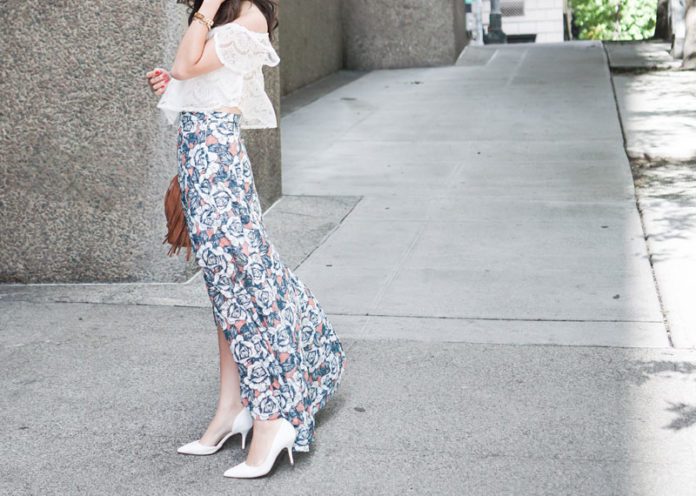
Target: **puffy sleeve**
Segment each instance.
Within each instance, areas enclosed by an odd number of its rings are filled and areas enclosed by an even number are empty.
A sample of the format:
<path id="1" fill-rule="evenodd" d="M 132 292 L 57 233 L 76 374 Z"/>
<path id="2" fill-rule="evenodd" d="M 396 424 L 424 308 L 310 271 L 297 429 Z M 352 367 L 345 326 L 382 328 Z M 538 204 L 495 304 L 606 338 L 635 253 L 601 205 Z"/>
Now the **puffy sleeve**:
<path id="1" fill-rule="evenodd" d="M 214 44 L 218 58 L 228 68 L 236 72 L 245 74 L 263 65 L 276 66 L 279 62 L 279 58 L 273 47 L 267 34 L 252 31 L 237 23 L 231 22 L 218 27 L 214 33 Z"/>

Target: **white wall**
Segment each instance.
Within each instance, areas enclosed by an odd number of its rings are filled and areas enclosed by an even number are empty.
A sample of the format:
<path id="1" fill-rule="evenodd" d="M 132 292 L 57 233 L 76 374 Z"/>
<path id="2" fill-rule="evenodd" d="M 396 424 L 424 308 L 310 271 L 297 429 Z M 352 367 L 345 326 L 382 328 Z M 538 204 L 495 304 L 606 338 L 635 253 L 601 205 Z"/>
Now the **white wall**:
<path id="1" fill-rule="evenodd" d="M 507 35 L 522 34 L 537 34 L 536 43 L 553 42 L 562 42 L 564 38 L 563 27 L 563 0 L 524 0 L 524 16 L 503 16 L 502 21 L 503 30 Z M 483 16 L 484 30 L 487 31 L 490 8 L 490 1 L 484 0 L 483 5 Z"/>

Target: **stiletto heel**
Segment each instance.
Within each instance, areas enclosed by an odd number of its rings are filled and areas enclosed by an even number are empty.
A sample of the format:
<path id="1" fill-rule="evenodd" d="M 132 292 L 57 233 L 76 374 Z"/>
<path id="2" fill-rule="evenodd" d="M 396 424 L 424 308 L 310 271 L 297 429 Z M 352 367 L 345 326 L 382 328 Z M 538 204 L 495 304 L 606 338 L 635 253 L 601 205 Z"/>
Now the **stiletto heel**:
<path id="1" fill-rule="evenodd" d="M 241 433 L 242 437 L 242 450 L 246 449 L 245 448 L 246 438 L 248 433 L 250 429 L 246 431 Z"/>
<path id="2" fill-rule="evenodd" d="M 254 478 L 263 476 L 270 472 L 278 455 L 285 449 L 287 449 L 289 458 L 291 465 L 294 465 L 294 461 L 292 451 L 296 436 L 296 432 L 291 423 L 284 419 L 281 419 L 281 424 L 271 444 L 271 447 L 264 461 L 259 466 L 251 466 L 243 462 L 226 470 L 223 475 L 226 477 L 239 478 Z"/>
<path id="3" fill-rule="evenodd" d="M 226 433 L 216 445 L 210 446 L 201 444 L 199 439 L 177 448 L 177 452 L 181 454 L 198 455 L 208 455 L 216 453 L 224 444 L 229 438 L 238 433 L 242 433 L 242 449 L 244 449 L 246 437 L 253 424 L 253 420 L 248 408 L 243 408 L 241 412 L 236 416 L 230 431 Z"/>

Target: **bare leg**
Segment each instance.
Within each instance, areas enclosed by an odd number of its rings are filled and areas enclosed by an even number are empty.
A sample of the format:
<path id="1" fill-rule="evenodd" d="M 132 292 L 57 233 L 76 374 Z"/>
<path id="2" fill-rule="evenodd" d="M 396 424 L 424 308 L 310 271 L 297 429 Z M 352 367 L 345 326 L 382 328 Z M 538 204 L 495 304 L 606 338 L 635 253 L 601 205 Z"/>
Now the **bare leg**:
<path id="1" fill-rule="evenodd" d="M 246 461 L 247 465 L 253 466 L 257 466 L 262 464 L 269 452 L 273 440 L 280 426 L 280 420 L 265 420 L 265 421 L 254 419 L 253 426 L 253 433 L 254 433 Z"/>
<path id="2" fill-rule="evenodd" d="M 228 343 L 220 326 L 218 324 L 218 340 L 220 356 L 220 393 L 218 405 L 215 415 L 199 442 L 205 445 L 215 445 L 232 426 L 237 414 L 243 409 L 240 393 L 240 380 L 238 367 L 234 359 Z"/>
<path id="3" fill-rule="evenodd" d="M 240 378 L 237 364 L 234 359 L 228 343 L 219 325 L 218 328 L 218 337 L 220 356 L 220 397 L 217 411 L 206 432 L 200 440 L 201 444 L 215 445 L 221 438 L 224 432 L 231 427 L 235 417 L 241 411 L 242 407 L 240 392 Z M 275 420 L 254 420 L 253 427 L 253 434 L 247 461 L 248 465 L 259 465 L 263 462 L 269 451 L 274 437 L 279 427 L 279 422 Z"/>

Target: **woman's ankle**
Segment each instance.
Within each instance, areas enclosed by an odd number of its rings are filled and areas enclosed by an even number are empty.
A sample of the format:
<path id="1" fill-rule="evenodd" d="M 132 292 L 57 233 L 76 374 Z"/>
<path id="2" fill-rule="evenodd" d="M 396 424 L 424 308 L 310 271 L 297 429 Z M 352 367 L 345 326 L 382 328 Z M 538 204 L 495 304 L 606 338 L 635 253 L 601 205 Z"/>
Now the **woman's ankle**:
<path id="1" fill-rule="evenodd" d="M 242 411 L 244 407 L 240 402 L 236 402 L 220 401 L 217 408 L 217 413 L 228 415 L 235 415 Z"/>

